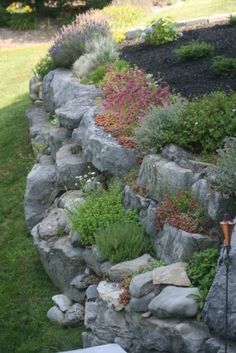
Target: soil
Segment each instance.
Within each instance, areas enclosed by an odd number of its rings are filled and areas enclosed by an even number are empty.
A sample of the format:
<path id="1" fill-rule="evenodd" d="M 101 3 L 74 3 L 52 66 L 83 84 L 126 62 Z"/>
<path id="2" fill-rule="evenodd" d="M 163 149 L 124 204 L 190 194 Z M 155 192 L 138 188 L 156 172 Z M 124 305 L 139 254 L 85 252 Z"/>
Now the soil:
<path id="1" fill-rule="evenodd" d="M 171 88 L 180 93 L 184 96 L 189 98 L 218 90 L 222 90 L 228 92 L 232 90 L 236 90 L 236 76 L 218 76 L 211 70 L 212 57 L 204 58 L 196 61 L 182 62 L 175 57 L 174 50 L 187 43 L 193 40 L 205 41 L 211 43 L 215 48 L 214 56 L 236 57 L 236 26 L 222 25 L 213 27 L 197 29 L 185 31 L 183 37 L 177 41 L 167 44 L 153 47 L 140 40 L 136 40 L 125 42 L 122 46 L 122 57 L 153 75 L 156 79 L 160 78 L 167 82 Z"/>

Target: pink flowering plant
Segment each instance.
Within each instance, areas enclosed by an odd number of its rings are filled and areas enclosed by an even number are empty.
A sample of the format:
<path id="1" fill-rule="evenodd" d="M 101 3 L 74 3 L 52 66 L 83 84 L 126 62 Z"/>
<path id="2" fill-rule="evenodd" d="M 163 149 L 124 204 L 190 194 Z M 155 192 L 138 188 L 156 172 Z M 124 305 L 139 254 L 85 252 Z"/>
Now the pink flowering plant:
<path id="1" fill-rule="evenodd" d="M 155 82 L 153 78 L 142 70 L 136 67 L 118 72 L 110 68 L 103 81 L 101 87 L 104 99 L 103 98 L 102 106 L 103 112 L 96 117 L 97 124 L 104 127 L 105 131 L 110 132 L 115 136 L 120 143 L 126 147 L 132 148 L 136 147 L 133 141 L 133 129 L 137 126 L 138 122 L 142 119 L 153 106 L 162 106 L 169 103 L 170 97 L 170 90 L 168 86 L 162 87 Z"/>
<path id="2" fill-rule="evenodd" d="M 49 50 L 49 53 L 54 63 L 58 67 L 70 67 L 79 57 L 85 53 L 86 42 L 92 39 L 95 39 L 104 36 L 105 37 L 110 35 L 109 28 L 106 22 L 102 17 L 96 18 L 93 16 L 93 12 L 87 12 L 86 14 L 82 14 L 78 16 L 74 22 L 66 26 L 63 26 L 56 35 L 52 46 Z"/>

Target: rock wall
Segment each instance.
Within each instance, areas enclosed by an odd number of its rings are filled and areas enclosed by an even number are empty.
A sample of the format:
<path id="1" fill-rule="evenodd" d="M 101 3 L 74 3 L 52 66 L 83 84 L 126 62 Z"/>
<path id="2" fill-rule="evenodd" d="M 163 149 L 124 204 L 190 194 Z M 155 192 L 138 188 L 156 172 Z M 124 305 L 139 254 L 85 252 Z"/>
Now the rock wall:
<path id="1" fill-rule="evenodd" d="M 233 200 L 225 199 L 218 193 L 212 190 L 207 180 L 210 165 L 194 160 L 192 156 L 176 146 L 171 145 L 164 148 L 160 155 L 147 155 L 141 165 L 136 186 L 141 190 L 145 189 L 145 196 L 133 191 L 127 184 L 124 189 L 124 208 L 135 209 L 139 212 L 139 218 L 154 244 L 156 255 L 166 262 L 166 266 L 154 269 L 150 269 L 153 258 L 146 254 L 134 260 L 114 265 L 102 258 L 96 246 L 82 247 L 78 235 L 71 229 L 68 214 L 73 210 L 75 203 L 84 203 L 84 195 L 80 190 L 76 190 L 76 177 L 82 176 L 92 170 L 101 180 L 110 176 L 124 177 L 136 164 L 136 153 L 119 145 L 116 140 L 95 124 L 94 117 L 98 109 L 97 100 L 102 94 L 94 85 L 81 85 L 69 70 L 56 69 L 46 76 L 36 97 L 34 85 L 40 86 L 36 79 L 31 82 L 31 96 L 36 101 L 26 114 L 29 122 L 29 131 L 37 162 L 28 175 L 25 196 L 25 216 L 27 225 L 45 270 L 53 282 L 64 295 L 58 300 L 53 299 L 55 306 L 47 313 L 50 319 L 64 326 L 80 326 L 83 316 L 87 332 L 83 333 L 84 346 L 88 347 L 106 343 L 117 343 L 130 353 L 222 353 L 223 342 L 209 333 L 208 326 L 213 335 L 222 336 L 223 328 L 224 267 L 220 262 L 215 280 L 209 293 L 204 309 L 205 323 L 197 322 L 198 307 L 192 296 L 198 294 L 198 288 L 192 288 L 186 273 L 186 263 L 192 256 L 195 251 L 219 246 L 219 239 L 213 239 L 206 235 L 192 234 L 180 230 L 166 224 L 161 231 L 157 231 L 155 221 L 157 207 L 167 189 L 173 191 L 189 190 L 197 196 L 215 228 L 215 233 L 219 232 L 217 224 L 226 210 L 234 212 L 236 208 Z M 120 296 L 128 294 L 118 284 L 124 277 L 145 268 L 147 272 L 134 276 L 129 287 L 130 299 L 129 303 L 120 301 Z M 234 315 L 234 300 L 233 295 L 230 304 L 231 339 L 236 342 Z M 233 244 L 231 274 L 231 294 L 236 287 L 234 258 L 236 254 Z M 62 308 L 61 300 L 69 305 Z M 236 351 L 234 343 L 232 343 L 232 352 Z"/>

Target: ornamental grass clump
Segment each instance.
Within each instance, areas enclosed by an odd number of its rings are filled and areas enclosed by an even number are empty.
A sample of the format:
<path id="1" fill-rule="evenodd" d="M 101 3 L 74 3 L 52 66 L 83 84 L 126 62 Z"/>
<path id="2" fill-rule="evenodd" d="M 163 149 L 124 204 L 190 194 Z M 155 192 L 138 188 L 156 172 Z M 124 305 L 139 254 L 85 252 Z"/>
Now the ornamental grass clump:
<path id="1" fill-rule="evenodd" d="M 121 185 L 118 183 L 113 183 L 107 191 L 98 191 L 93 193 L 87 197 L 84 203 L 79 205 L 75 207 L 74 212 L 70 216 L 71 221 L 73 229 L 78 232 L 80 236 L 80 240 L 83 245 L 90 245 L 95 244 L 95 235 L 99 228 L 104 228 L 108 225 L 116 222 L 131 223 L 137 223 L 137 211 L 130 211 L 126 213 L 123 204 L 123 198 L 121 190 Z"/>
<path id="2" fill-rule="evenodd" d="M 170 98 L 170 91 L 168 86 L 162 87 L 157 84 L 150 76 L 146 75 L 144 71 L 136 67 L 119 72 L 110 68 L 101 85 L 104 98 L 102 104 L 103 112 L 96 116 L 96 123 L 104 128 L 104 130 L 113 134 L 121 144 L 127 147 L 133 148 L 135 144 L 133 141 L 133 129 L 137 126 L 138 122 L 142 119 L 153 106 L 163 105 L 168 103 Z"/>
<path id="3" fill-rule="evenodd" d="M 97 40 L 101 37 L 109 37 L 109 28 L 106 22 L 102 17 L 98 18 L 93 18 L 93 12 L 89 12 L 85 14 L 79 15 L 73 23 L 67 26 L 63 26 L 60 31 L 56 34 L 54 42 L 52 46 L 49 51 L 49 53 L 57 67 L 65 67 L 69 68 L 81 55 L 85 54 L 86 50 L 86 43 L 90 40 Z"/>
<path id="4" fill-rule="evenodd" d="M 162 229 L 162 228 L 166 222 L 176 228 L 181 229 L 187 232 L 192 233 L 202 233 L 206 232 L 207 222 L 204 216 L 204 213 L 200 206 L 199 202 L 191 196 L 190 192 L 180 192 L 175 195 L 166 195 L 163 200 L 159 205 L 157 209 L 156 220 L 156 224 L 158 229 Z"/>
<path id="5" fill-rule="evenodd" d="M 175 54 L 178 59 L 182 61 L 187 61 L 196 60 L 212 55 L 214 51 L 214 46 L 206 42 L 195 40 L 197 41 L 192 41 L 191 43 L 184 45 L 179 48 L 175 50 Z"/>
<path id="6" fill-rule="evenodd" d="M 115 264 L 121 262 L 134 259 L 142 255 L 151 251 L 151 245 L 149 237 L 145 234 L 140 224 L 136 223 L 130 223 L 119 221 L 117 223 L 111 224 L 106 227 L 101 227 L 96 233 L 95 240 L 98 247 L 103 257 Z"/>
<path id="7" fill-rule="evenodd" d="M 212 64 L 212 68 L 214 72 L 218 75 L 236 75 L 236 58 L 232 58 L 221 56 L 217 56 L 219 57 L 215 57 Z"/>

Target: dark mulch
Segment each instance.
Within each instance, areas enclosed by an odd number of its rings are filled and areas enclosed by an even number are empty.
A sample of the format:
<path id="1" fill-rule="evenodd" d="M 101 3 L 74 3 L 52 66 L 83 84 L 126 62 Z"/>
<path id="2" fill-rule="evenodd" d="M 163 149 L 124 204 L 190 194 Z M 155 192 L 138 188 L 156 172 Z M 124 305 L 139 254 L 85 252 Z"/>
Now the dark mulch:
<path id="1" fill-rule="evenodd" d="M 143 69 L 147 72 L 153 74 L 156 79 L 159 76 L 166 81 L 171 87 L 184 96 L 189 98 L 218 90 L 230 91 L 231 90 L 236 90 L 236 76 L 217 76 L 211 69 L 212 57 L 202 59 L 195 61 L 187 62 L 182 62 L 178 61 L 173 52 L 175 49 L 193 40 L 205 41 L 214 45 L 215 49 L 214 56 L 223 55 L 229 57 L 236 57 L 236 26 L 230 26 L 224 25 L 192 30 L 184 32 L 184 36 L 177 41 L 172 43 L 159 46 L 152 47 L 140 41 L 132 41 L 126 42 L 122 48 L 122 57 Z"/>

